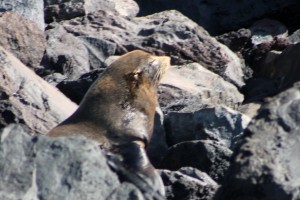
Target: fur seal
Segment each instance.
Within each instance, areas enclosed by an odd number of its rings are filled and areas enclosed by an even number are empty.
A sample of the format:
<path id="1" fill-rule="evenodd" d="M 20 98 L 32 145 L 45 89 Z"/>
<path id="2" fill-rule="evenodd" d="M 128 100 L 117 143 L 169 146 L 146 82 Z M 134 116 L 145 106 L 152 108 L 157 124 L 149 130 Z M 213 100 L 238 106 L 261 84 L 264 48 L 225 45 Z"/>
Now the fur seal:
<path id="1" fill-rule="evenodd" d="M 164 187 L 160 177 L 150 162 L 146 154 L 145 149 L 150 141 L 152 134 L 154 122 L 155 109 L 157 105 L 157 87 L 160 80 L 166 71 L 170 64 L 170 58 L 165 56 L 155 56 L 140 50 L 135 50 L 122 56 L 111 64 L 99 77 L 91 86 L 81 102 L 77 110 L 68 118 L 48 133 L 48 136 L 54 137 L 63 136 L 83 135 L 97 142 L 105 149 L 121 155 L 125 164 L 135 171 L 140 171 L 155 190 L 164 195 Z"/>

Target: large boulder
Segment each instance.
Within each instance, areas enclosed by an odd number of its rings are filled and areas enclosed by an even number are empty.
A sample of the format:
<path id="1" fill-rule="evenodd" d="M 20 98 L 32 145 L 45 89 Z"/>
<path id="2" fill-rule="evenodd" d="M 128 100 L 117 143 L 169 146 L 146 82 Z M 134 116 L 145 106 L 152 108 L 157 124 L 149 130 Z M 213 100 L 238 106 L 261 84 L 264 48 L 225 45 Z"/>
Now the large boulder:
<path id="1" fill-rule="evenodd" d="M 177 11 L 167 11 L 144 17 L 128 19 L 109 11 L 100 10 L 84 17 L 80 17 L 67 21 L 60 22 L 68 32 L 78 36 L 89 36 L 104 39 L 116 44 L 117 48 L 117 54 L 122 54 L 135 49 L 140 49 L 160 55 L 166 54 L 172 58 L 173 64 L 180 64 L 194 62 L 199 62 L 205 67 L 221 76 L 226 80 L 240 87 L 244 84 L 243 75 L 243 70 L 244 64 L 236 55 L 225 46 L 219 43 L 212 37 L 201 27 Z"/>
<path id="2" fill-rule="evenodd" d="M 298 167 L 300 164 L 300 157 L 298 152 L 300 151 L 300 134 L 299 130 L 300 118 L 300 86 L 298 82 L 294 87 L 278 95 L 271 99 L 263 106 L 258 114 L 249 126 L 245 132 L 245 137 L 240 147 L 236 149 L 227 175 L 215 199 L 230 200 L 244 199 L 251 200 L 277 200 L 300 199 L 300 189 L 299 182 L 300 176 Z"/>
<path id="3" fill-rule="evenodd" d="M 54 20 L 58 21 L 71 19 L 77 17 L 86 15 L 86 14 L 94 12 L 100 9 L 105 10 L 109 10 L 115 12 L 119 14 L 123 17 L 135 17 L 139 11 L 139 8 L 137 4 L 134 0 L 118 0 L 117 2 L 112 0 L 68 0 L 59 1 L 55 0 L 44 0 L 45 4 L 45 21 L 48 23 Z"/>
<path id="4" fill-rule="evenodd" d="M 45 134 L 52 128 L 73 113 L 78 106 L 72 102 L 54 87 L 49 84 L 24 65 L 10 53 L 6 51 L 0 46 L 0 61 L 1 65 L 0 76 L 1 76 L 0 83 L 1 99 L 4 104 L 1 104 L 2 110 L 0 119 L 2 128 L 9 123 L 16 123 L 20 122 L 26 124 L 33 132 Z M 6 105 L 9 109 L 5 109 Z"/>
<path id="5" fill-rule="evenodd" d="M 52 23 L 49 28 L 46 32 L 47 36 L 47 47 L 41 63 L 41 66 L 36 72 L 43 77 L 48 76 L 54 73 L 59 73 L 65 75 L 69 81 L 73 81 L 78 79 L 82 75 L 92 70 L 106 67 L 105 60 L 110 56 L 115 54 L 116 46 L 114 43 L 98 38 L 93 37 L 89 36 L 83 36 L 77 37 L 72 34 L 68 33 L 62 26 L 56 23 Z"/>
<path id="6" fill-rule="evenodd" d="M 88 199 L 94 200 L 99 199 L 118 199 L 122 193 L 124 199 L 129 199 L 137 193 L 137 199 L 145 199 L 139 189 L 134 185 L 128 182 L 121 183 L 118 176 L 110 167 L 105 155 L 96 144 L 82 137 L 60 138 L 49 138 L 45 136 L 30 137 L 30 132 L 19 125 L 10 125 L 1 131 L 0 156 L 0 179 L 2 184 L 0 186 L 0 199 L 47 199 L 51 200 L 64 199 L 73 199 L 75 200 Z M 155 199 L 148 195 L 149 199 Z"/>
<path id="7" fill-rule="evenodd" d="M 44 1 L 28 0 L 24 1 L 16 0 L 1 0 L 0 5 L 0 12 L 3 12 L 12 11 L 36 23 L 37 26 L 42 30 L 44 30 Z M 18 21 L 13 21 L 16 22 Z"/>
<path id="8" fill-rule="evenodd" d="M 245 129 L 250 121 L 250 118 L 237 111 L 231 109 L 223 106 L 219 106 L 203 108 L 199 108 L 195 107 L 190 108 L 186 108 L 179 111 L 174 111 L 167 114 L 165 121 L 165 126 L 168 145 L 171 146 L 178 143 L 193 140 L 208 139 L 218 141 L 222 143 L 229 148 L 234 149 L 235 146 L 240 142 L 240 138 L 243 134 L 244 129 Z"/>
<path id="9" fill-rule="evenodd" d="M 0 37 L 1 35 L 0 45 L 5 49 L 9 51 L 15 55 L 22 62 L 29 67 L 33 69 L 37 69 L 38 68 L 44 53 L 46 46 L 46 39 L 43 31 L 33 22 L 13 12 L 4 12 L 0 17 Z"/>
<path id="10" fill-rule="evenodd" d="M 162 80 L 159 89 L 159 101 L 162 108 L 165 113 L 173 111 L 178 111 L 183 109 L 186 107 L 199 107 L 199 105 L 224 105 L 236 109 L 238 105 L 242 103 L 244 99 L 242 94 L 238 90 L 236 86 L 226 81 L 220 76 L 212 72 L 205 68 L 201 65 L 197 63 L 191 63 L 191 64 L 175 66 L 171 66 Z"/>
<path id="11" fill-rule="evenodd" d="M 136 0 L 140 7 L 140 15 L 147 15 L 156 12 L 173 9 L 178 10 L 202 26 L 212 34 L 217 34 L 247 26 L 259 18 L 290 9 L 290 10 L 294 9 L 296 14 L 299 4 L 298 0 L 284 0 L 262 1 L 249 0 L 247 1 L 240 1 L 232 0 L 226 1 L 226 4 L 221 0 L 204 1 L 192 0 L 183 1 L 179 0 Z M 281 16 L 283 19 L 287 15 Z"/>
<path id="12" fill-rule="evenodd" d="M 260 63 L 258 74 L 262 77 L 269 79 L 278 80 L 280 81 L 280 86 L 279 84 L 278 90 L 282 91 L 287 88 L 292 86 L 293 84 L 294 83 L 300 80 L 300 69 L 299 71 L 300 61 L 299 55 L 300 49 L 300 45 L 298 42 L 297 44 L 291 45 L 287 48 L 281 53 L 273 54 L 273 56 L 272 57 L 268 57 L 263 61 Z"/>
<path id="13" fill-rule="evenodd" d="M 193 141 L 183 142 L 172 146 L 168 151 L 164 157 L 159 167 L 163 169 L 176 170 L 180 169 L 182 167 L 192 167 L 200 170 L 206 173 L 214 180 L 218 182 L 222 181 L 229 167 L 230 163 L 230 158 L 232 154 L 232 151 L 223 145 L 213 141 L 209 140 L 197 140 Z"/>

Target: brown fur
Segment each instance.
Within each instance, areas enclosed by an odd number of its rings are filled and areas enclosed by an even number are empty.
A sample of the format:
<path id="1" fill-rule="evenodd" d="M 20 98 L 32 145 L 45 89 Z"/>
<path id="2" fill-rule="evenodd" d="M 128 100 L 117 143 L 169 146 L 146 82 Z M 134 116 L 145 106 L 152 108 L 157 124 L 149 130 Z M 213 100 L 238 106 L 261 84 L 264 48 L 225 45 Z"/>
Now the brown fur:
<path id="1" fill-rule="evenodd" d="M 125 151 L 124 160 L 131 163 L 127 163 L 137 170 L 150 176 L 158 185 L 162 184 L 152 165 L 149 163 L 148 158 L 144 156 L 144 149 L 150 141 L 152 135 L 154 120 L 155 109 L 157 105 L 157 98 L 156 89 L 161 78 L 167 69 L 170 63 L 170 58 L 153 56 L 142 51 L 137 50 L 124 55 L 110 65 L 100 76 L 90 88 L 75 113 L 59 125 L 49 132 L 48 136 L 55 137 L 60 136 L 83 135 L 97 142 L 102 145 L 107 149 L 121 154 Z M 130 152 L 130 148 L 134 149 L 138 152 Z M 135 146 L 138 145 L 138 150 Z M 133 159 L 135 163 L 132 163 Z"/>

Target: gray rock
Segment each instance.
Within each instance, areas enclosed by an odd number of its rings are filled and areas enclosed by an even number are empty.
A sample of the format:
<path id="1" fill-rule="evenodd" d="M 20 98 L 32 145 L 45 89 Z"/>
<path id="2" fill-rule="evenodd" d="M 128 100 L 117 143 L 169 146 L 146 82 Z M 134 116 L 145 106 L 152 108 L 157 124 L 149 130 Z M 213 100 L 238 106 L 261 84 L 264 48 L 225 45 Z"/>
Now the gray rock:
<path id="1" fill-rule="evenodd" d="M 288 32 L 287 27 L 280 22 L 275 20 L 267 19 L 264 19 L 257 21 L 250 27 L 251 35 L 251 40 L 254 45 L 258 45 L 262 43 L 266 43 L 271 42 L 274 40 L 274 37 L 281 38 L 285 38 L 288 36 Z"/>
<path id="2" fill-rule="evenodd" d="M 300 176 L 299 172 L 300 158 L 299 154 L 300 148 L 300 137 L 299 132 L 300 114 L 300 85 L 298 82 L 294 87 L 278 95 L 271 99 L 263 106 L 258 114 L 249 126 L 245 132 L 245 138 L 239 148 L 235 151 L 232 162 L 225 180 L 215 199 L 229 200 L 242 199 L 256 200 L 265 199 L 280 200 L 291 199 L 295 200 L 300 198 L 300 189 L 299 182 Z"/>
<path id="3" fill-rule="evenodd" d="M 16 58 L 11 54 L 7 52 L 0 46 L 0 62 L 1 66 L 0 75 L 2 77 L 0 80 L 0 90 L 2 93 L 7 104 L 12 108 L 10 114 L 3 117 L 9 117 L 8 122 L 23 122 L 36 133 L 47 133 L 52 128 L 73 113 L 77 107 L 77 106 L 55 88 L 39 77 L 31 70 L 25 66 Z M 11 118 L 16 120 L 9 121 Z"/>
<path id="4" fill-rule="evenodd" d="M 71 80 L 73 80 L 80 77 L 81 75 L 90 71 L 89 58 L 89 53 L 86 47 L 81 40 L 77 38 L 71 34 L 66 32 L 63 27 L 57 24 L 52 24 L 53 28 L 46 31 L 47 37 L 47 47 L 41 64 L 43 67 L 37 73 L 43 76 L 48 75 L 54 72 L 60 73 L 66 75 Z"/>
<path id="5" fill-rule="evenodd" d="M 3 48 L 12 53 L 27 66 L 33 69 L 37 69 L 38 68 L 44 53 L 46 46 L 46 39 L 43 31 L 33 22 L 13 12 L 4 12 L 0 17 L 0 33 L 1 37 L 0 44 Z"/>
<path id="6" fill-rule="evenodd" d="M 159 168 L 173 170 L 177 170 L 183 167 L 187 167 L 187 166 L 196 168 L 206 173 L 217 182 L 221 182 L 223 179 L 229 167 L 230 163 L 230 159 L 232 152 L 231 150 L 219 143 L 208 140 L 197 140 L 193 141 L 184 142 L 171 146 L 161 163 Z"/>
<path id="7" fill-rule="evenodd" d="M 64 138 L 52 139 L 45 137 L 38 137 L 36 143 L 35 148 L 37 149 L 35 161 L 36 161 L 36 182 L 38 189 L 38 198 L 45 199 L 103 199 L 107 198 L 120 183 L 116 174 L 112 172 L 108 165 L 104 154 L 101 152 L 96 144 L 92 145 L 93 143 L 82 138 Z"/>
<path id="8" fill-rule="evenodd" d="M 28 0 L 24 1 L 16 0 L 1 0 L 0 5 L 0 12 L 12 11 L 15 12 L 20 15 L 25 17 L 30 20 L 31 20 L 36 23 L 38 27 L 42 30 L 44 30 L 44 1 Z"/>
<path id="9" fill-rule="evenodd" d="M 105 156 L 96 145 L 83 138 L 62 138 L 54 139 L 43 136 L 30 137 L 25 130 L 16 125 L 11 125 L 3 130 L 1 136 L 0 164 L 1 172 L 1 186 L 0 193 L 1 199 L 68 199 L 106 199 L 120 184 L 117 175 L 111 171 L 107 164 Z"/>
<path id="10" fill-rule="evenodd" d="M 59 21 L 66 20 L 81 16 L 94 12 L 98 10 L 109 10 L 117 13 L 123 17 L 135 17 L 139 11 L 139 8 L 136 2 L 132 0 L 119 0 L 116 2 L 112 0 L 68 0 L 59 1 L 53 0 L 45 0 L 45 21 L 48 23 L 54 20 Z"/>
<path id="11" fill-rule="evenodd" d="M 290 35 L 289 38 L 292 44 L 295 44 L 300 42 L 300 29 L 298 30 L 297 30 Z"/>
<path id="12" fill-rule="evenodd" d="M 178 112 L 171 112 L 166 116 L 165 123 L 167 138 L 168 145 L 171 146 L 178 143 L 186 141 L 203 139 L 207 139 L 219 141 L 228 147 L 233 149 L 239 142 L 244 130 L 247 126 L 250 121 L 250 118 L 237 111 L 231 109 L 223 106 L 218 106 L 199 109 L 199 108 L 193 106 L 190 109 L 186 108 Z"/>
<path id="13" fill-rule="evenodd" d="M 90 68 L 93 69 L 98 69 L 102 67 L 107 67 L 106 63 L 105 65 L 105 60 L 109 57 L 115 54 L 116 49 L 116 45 L 114 43 L 104 40 L 98 38 L 81 36 L 82 37 L 79 37 L 83 42 L 88 50 L 89 54 L 89 60 Z"/>
<path id="14" fill-rule="evenodd" d="M 182 172 L 176 171 L 162 170 L 160 173 L 165 185 L 166 189 L 166 197 L 167 199 L 178 200 L 187 199 L 204 200 L 208 200 L 212 199 L 213 196 L 218 187 L 216 184 L 212 184 L 209 182 L 201 181 L 192 177 L 186 175 L 181 173 Z"/>
<path id="15" fill-rule="evenodd" d="M 300 58 L 298 52 L 299 54 L 300 49 L 300 45 L 299 43 L 297 44 L 291 45 L 287 48 L 280 54 L 275 54 L 272 59 L 267 58 L 262 62 L 261 62 L 259 66 L 260 70 L 258 72 L 260 76 L 266 78 L 276 80 L 280 81 L 279 82 L 278 90 L 281 91 L 290 87 L 296 82 L 300 80 L 299 75 L 300 71 L 299 70 Z"/>
<path id="16" fill-rule="evenodd" d="M 85 17 L 76 18 L 72 20 L 66 21 L 61 23 L 68 32 L 75 35 L 96 37 L 113 42 L 117 45 L 117 54 L 121 54 L 136 49 L 140 49 L 160 55 L 166 54 L 172 58 L 172 62 L 176 64 L 188 63 L 192 61 L 201 63 L 205 67 L 220 75 L 226 80 L 231 82 L 240 87 L 244 84 L 243 79 L 243 74 L 242 69 L 244 66 L 243 62 L 232 52 L 225 46 L 219 43 L 212 37 L 201 27 L 177 11 L 166 11 L 145 17 L 128 19 L 122 17 L 111 12 L 102 10 L 91 14 Z"/>
<path id="17" fill-rule="evenodd" d="M 251 39 L 251 31 L 248 29 L 244 29 L 244 28 L 236 31 L 232 31 L 228 33 L 226 33 L 216 37 L 216 39 L 220 42 L 224 44 L 232 50 L 232 51 L 237 52 L 242 51 Z"/>
<path id="18" fill-rule="evenodd" d="M 199 180 L 203 182 L 203 183 L 207 185 L 218 186 L 218 185 L 211 177 L 207 175 L 207 173 L 201 171 L 195 168 L 191 167 L 183 167 L 178 170 L 178 172 L 179 172 L 186 175 Z"/>
<path id="19" fill-rule="evenodd" d="M 113 43 L 96 37 L 86 36 L 75 37 L 75 36 L 69 33 L 60 25 L 56 23 L 52 23 L 49 27 L 47 31 L 46 30 L 48 40 L 47 41 L 47 48 L 44 55 L 41 65 L 42 65 L 41 69 L 37 70 L 37 73 L 42 76 L 47 76 L 53 73 L 60 73 L 68 77 L 68 81 L 74 81 L 80 78 L 84 74 L 90 72 L 90 70 L 93 70 L 106 67 L 105 60 L 110 56 L 115 54 L 116 49 L 116 45 Z"/>
<path id="20" fill-rule="evenodd" d="M 167 113 L 171 111 L 178 111 L 183 109 L 186 107 L 199 107 L 199 105 L 225 105 L 232 108 L 236 108 L 242 103 L 244 99 L 242 94 L 238 91 L 237 87 L 230 83 L 226 81 L 218 75 L 208 70 L 199 64 L 195 63 L 185 65 L 177 66 L 171 66 L 168 70 L 166 74 L 161 82 L 159 92 L 159 101 L 163 111 Z"/>
<path id="21" fill-rule="evenodd" d="M 112 193 L 111 196 L 108 197 L 108 199 L 113 200 L 120 200 L 124 199 L 133 200 L 143 200 L 145 199 L 141 192 L 139 191 L 137 187 L 130 183 L 125 182 Z"/>
<path id="22" fill-rule="evenodd" d="M 29 196 L 33 199 L 37 199 L 37 193 L 33 191 L 35 189 L 32 187 L 34 172 L 34 155 L 35 157 L 34 149 L 34 145 L 31 141 L 30 132 L 25 128 L 21 126 L 12 125 L 0 131 L 1 140 L 0 147 L 0 180 L 2 184 L 0 186 L 0 199 L 6 200 L 21 199 L 23 198 L 27 200 Z M 32 193 L 29 191 L 32 190 Z"/>
<path id="23" fill-rule="evenodd" d="M 100 68 L 102 69 L 93 70 L 89 72 L 84 74 L 77 79 L 72 81 L 67 79 L 62 81 L 56 85 L 57 88 L 75 103 L 79 104 L 87 91 L 91 85 L 105 69 L 104 68 Z"/>
<path id="24" fill-rule="evenodd" d="M 206 1 L 190 0 L 186 1 L 176 0 L 136 0 L 140 7 L 140 15 L 146 15 L 164 10 L 174 9 L 178 10 L 202 26 L 212 34 L 224 33 L 230 30 L 236 30 L 240 28 L 244 27 L 252 23 L 256 20 L 263 17 L 277 12 L 283 10 L 287 7 L 296 9 L 295 14 L 297 11 L 299 4 L 298 0 L 284 0 L 262 1 L 251 0 L 245 1 L 240 1 L 232 0 L 226 1 L 225 5 L 223 0 Z"/>
<path id="25" fill-rule="evenodd" d="M 120 161 L 115 159 L 115 155 L 100 149 L 97 144 L 83 137 L 69 137 L 51 138 L 40 135 L 34 137 L 30 136 L 30 130 L 19 125 L 11 124 L 0 131 L 1 142 L 0 145 L 0 180 L 2 184 L 0 186 L 0 199 L 13 199 L 36 200 L 40 199 L 59 200 L 69 199 L 76 200 L 89 199 L 93 200 L 100 199 L 121 199 L 162 200 L 164 198 L 151 189 L 153 187 L 147 183 L 141 175 L 127 169 Z"/>

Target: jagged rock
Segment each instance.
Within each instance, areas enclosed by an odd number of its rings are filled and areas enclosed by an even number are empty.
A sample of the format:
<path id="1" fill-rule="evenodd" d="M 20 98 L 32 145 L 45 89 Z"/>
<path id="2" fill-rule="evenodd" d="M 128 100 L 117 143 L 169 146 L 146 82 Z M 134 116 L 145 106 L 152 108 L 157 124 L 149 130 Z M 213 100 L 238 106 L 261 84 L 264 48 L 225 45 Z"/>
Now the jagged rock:
<path id="1" fill-rule="evenodd" d="M 294 32 L 292 32 L 294 33 L 289 36 L 289 40 L 290 40 L 292 44 L 295 44 L 300 42 L 300 29 L 298 30 L 297 30 Z"/>
<path id="2" fill-rule="evenodd" d="M 208 181 L 204 180 L 200 180 L 190 176 L 184 174 L 179 171 L 175 171 L 164 170 L 160 171 L 161 175 L 166 188 L 166 199 L 173 200 L 191 199 L 196 200 L 208 200 L 212 199 L 213 196 L 218 187 L 219 186 L 215 183 Z"/>
<path id="3" fill-rule="evenodd" d="M 37 74 L 44 76 L 48 75 L 54 72 L 60 73 L 66 75 L 71 80 L 78 78 L 83 74 L 90 71 L 89 58 L 89 54 L 87 49 L 85 45 L 76 37 L 71 34 L 66 32 L 63 27 L 57 24 L 53 24 L 54 28 L 46 30 L 47 38 L 47 47 L 43 58 L 41 63 L 42 67 L 41 69 L 37 70 Z"/>
<path id="4" fill-rule="evenodd" d="M 6 124 L 1 124 L 2 127 L 12 122 L 23 122 L 36 133 L 46 133 L 55 126 L 74 112 L 77 106 L 55 88 L 39 77 L 31 70 L 25 66 L 16 58 L 11 54 L 7 52 L 0 46 L 0 61 L 1 65 L 0 76 L 2 77 L 0 80 L 0 91 L 3 93 L 1 105 L 3 106 L 2 102 L 10 107 L 6 112 L 1 113 L 2 118 L 9 118 Z M 9 116 L 5 114 L 9 112 Z"/>
<path id="5" fill-rule="evenodd" d="M 71 137 L 51 138 L 44 136 L 39 136 L 31 137 L 29 129 L 25 129 L 21 126 L 12 124 L 1 130 L 0 134 L 1 138 L 0 149 L 0 180 L 2 184 L 0 186 L 0 199 L 47 199 L 52 200 L 63 199 L 72 199 L 76 200 L 87 199 L 130 199 L 161 200 L 164 198 L 151 191 L 151 186 L 143 182 L 143 178 L 134 173 L 127 170 L 118 162 L 112 159 L 93 142 L 83 137 Z"/>
<path id="6" fill-rule="evenodd" d="M 199 180 L 203 182 L 207 185 L 218 186 L 218 185 L 211 177 L 207 175 L 207 173 L 201 171 L 195 168 L 191 167 L 183 167 L 178 170 L 178 172 L 179 172 L 183 174 Z"/>
<path id="7" fill-rule="evenodd" d="M 280 22 L 275 20 L 267 19 L 263 19 L 258 21 L 257 21 L 250 27 L 251 35 L 251 40 L 252 44 L 257 45 L 263 43 L 268 43 L 273 41 L 275 37 L 280 38 L 285 38 L 288 36 L 288 32 L 287 27 Z"/>
<path id="8" fill-rule="evenodd" d="M 232 151 L 223 145 L 219 143 L 209 140 L 193 140 L 195 141 L 182 142 L 171 147 L 169 149 L 167 153 L 163 159 L 159 167 L 163 169 L 178 170 L 179 168 L 188 166 L 196 168 L 206 173 L 217 182 L 221 182 L 224 177 L 227 170 L 230 164 L 230 159 Z"/>
<path id="9" fill-rule="evenodd" d="M 223 0 L 206 1 L 190 0 L 186 1 L 176 0 L 136 0 L 139 5 L 141 10 L 139 15 L 146 15 L 165 10 L 169 10 L 174 9 L 178 10 L 202 26 L 212 34 L 217 34 L 226 32 L 231 30 L 235 30 L 246 26 L 258 19 L 280 11 L 284 11 L 287 7 L 296 9 L 295 5 L 299 5 L 299 2 L 295 0 L 284 0 L 262 1 L 249 0 L 247 1 L 240 1 L 232 0 L 226 1 L 226 5 Z M 297 10 L 294 12 L 297 13 Z M 287 15 L 283 16 L 283 18 Z"/>
<path id="10" fill-rule="evenodd" d="M 68 0 L 59 1 L 55 0 L 45 0 L 45 20 L 48 24 L 54 20 L 59 21 L 71 19 L 77 17 L 86 15 L 86 14 L 94 12 L 100 9 L 113 11 L 119 14 L 123 17 L 135 17 L 139 11 L 139 8 L 136 2 L 132 0 L 118 0 L 117 2 L 112 0 Z"/>
<path id="11" fill-rule="evenodd" d="M 224 44 L 232 50 L 232 51 L 237 52 L 242 51 L 249 42 L 251 38 L 251 31 L 248 29 L 244 29 L 244 28 L 236 31 L 232 31 L 228 33 L 226 33 L 222 35 L 217 36 L 216 39 L 220 42 Z"/>
<path id="12" fill-rule="evenodd" d="M 47 31 L 46 30 L 48 40 L 47 41 L 47 48 L 41 64 L 43 66 L 36 72 L 42 76 L 46 76 L 54 72 L 63 74 L 67 76 L 69 80 L 73 81 L 78 79 L 82 75 L 92 70 L 106 67 L 105 62 L 107 58 L 115 53 L 116 45 L 108 41 L 98 38 L 87 36 L 76 37 L 66 31 L 61 25 L 52 23 L 49 27 Z"/>
<path id="13" fill-rule="evenodd" d="M 114 43 L 98 38 L 82 36 L 80 37 L 79 37 L 83 42 L 88 50 L 89 54 L 89 60 L 90 68 L 93 69 L 98 69 L 101 67 L 105 67 L 107 66 L 105 62 L 107 58 L 115 54 L 116 49 L 116 45 Z"/>
<path id="14" fill-rule="evenodd" d="M 71 81 L 69 80 L 65 80 L 57 84 L 57 88 L 75 103 L 79 104 L 83 98 L 85 94 L 91 85 L 98 77 L 104 70 L 104 68 L 96 70 L 94 70 L 89 72 L 82 75 L 79 79 Z"/>
<path id="15" fill-rule="evenodd" d="M 247 116 L 251 119 L 255 117 L 258 113 L 258 111 L 260 108 L 262 104 L 261 102 L 257 103 L 259 102 L 249 102 L 247 103 L 246 103 L 240 106 L 238 110 L 240 112 Z"/>
<path id="16" fill-rule="evenodd" d="M 107 165 L 105 157 L 98 148 L 97 146 L 90 143 L 82 138 L 69 138 L 51 139 L 44 136 L 30 137 L 25 130 L 13 124 L 2 131 L 1 140 L 0 160 L 1 186 L 0 193 L 1 199 L 83 199 L 104 199 L 110 195 L 120 184 L 117 175 L 113 173 Z"/>
<path id="17" fill-rule="evenodd" d="M 44 1 L 28 0 L 24 1 L 16 0 L 1 0 L 0 5 L 0 12 L 4 12 L 11 11 L 15 12 L 20 15 L 25 17 L 30 20 L 31 20 L 36 23 L 38 27 L 42 30 L 44 30 L 44 25 L 45 27 L 44 20 Z M 15 23 L 19 21 L 13 20 L 14 24 Z"/>
<path id="18" fill-rule="evenodd" d="M 300 113 L 300 85 L 298 82 L 294 87 L 282 93 L 271 99 L 263 106 L 258 114 L 249 126 L 245 132 L 245 137 L 241 145 L 234 153 L 232 162 L 227 175 L 215 199 L 230 200 L 242 199 L 253 200 L 267 199 L 278 200 L 300 199 L 300 189 L 298 181 L 300 177 L 298 167 L 300 163 L 300 158 L 298 153 L 300 150 L 300 137 L 299 133 Z"/>
<path id="19" fill-rule="evenodd" d="M 44 33 L 35 23 L 13 12 L 4 12 L 0 17 L 0 37 L 1 35 L 0 45 L 4 48 L 12 53 L 27 66 L 34 69 L 38 68 L 44 53 L 46 46 L 46 41 Z"/>
<path id="20" fill-rule="evenodd" d="M 72 20 L 66 21 L 61 23 L 68 32 L 81 36 L 90 36 L 107 40 L 117 45 L 117 54 L 121 54 L 136 49 L 140 49 L 160 55 L 165 54 L 171 57 L 174 64 L 188 63 L 192 61 L 201 63 L 205 67 L 220 75 L 226 80 L 231 82 L 240 87 L 244 84 L 242 68 L 244 67 L 243 62 L 232 52 L 225 46 L 219 43 L 202 28 L 177 11 L 167 11 L 144 17 L 138 18 L 126 19 L 111 12 L 102 10 L 89 14 L 85 17 L 76 18 Z"/>
<path id="21" fill-rule="evenodd" d="M 274 80 L 278 80 L 279 82 L 279 91 L 282 91 L 287 88 L 292 86 L 293 84 L 294 83 L 300 80 L 300 76 L 299 74 L 300 72 L 299 67 L 300 61 L 299 57 L 300 45 L 299 43 L 290 46 L 284 50 L 281 54 L 274 55 L 272 59 L 270 59 L 266 58 L 265 60 L 261 62 L 259 66 L 260 70 L 258 72 L 261 77 Z"/>
<path id="22" fill-rule="evenodd" d="M 244 103 L 255 102 L 263 103 L 261 102 L 263 102 L 265 98 L 274 96 L 275 95 L 280 91 L 279 88 L 280 90 L 281 81 L 277 79 L 272 79 L 256 78 L 252 78 L 247 81 L 245 86 L 242 89 L 243 94 L 245 95 L 245 99 Z"/>
<path id="23" fill-rule="evenodd" d="M 179 111 L 187 107 L 198 107 L 201 105 L 225 105 L 232 108 L 237 108 L 238 105 L 242 103 L 244 99 L 243 96 L 234 85 L 224 80 L 223 78 L 201 66 L 202 65 L 195 63 L 179 66 L 171 66 L 168 70 L 166 74 L 161 82 L 159 91 L 159 101 L 163 111 L 166 113 L 173 111 Z"/>
<path id="24" fill-rule="evenodd" d="M 200 109 L 193 105 L 189 108 L 186 108 L 182 110 L 175 112 L 170 112 L 166 117 L 165 122 L 165 126 L 167 137 L 167 141 L 169 146 L 182 142 L 186 141 L 204 139 L 216 140 L 222 143 L 228 147 L 233 149 L 239 142 L 244 130 L 247 126 L 250 121 L 250 118 L 237 111 L 221 106 L 209 107 Z"/>

